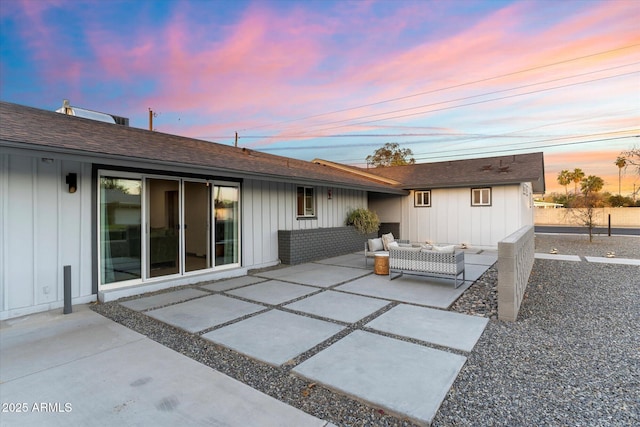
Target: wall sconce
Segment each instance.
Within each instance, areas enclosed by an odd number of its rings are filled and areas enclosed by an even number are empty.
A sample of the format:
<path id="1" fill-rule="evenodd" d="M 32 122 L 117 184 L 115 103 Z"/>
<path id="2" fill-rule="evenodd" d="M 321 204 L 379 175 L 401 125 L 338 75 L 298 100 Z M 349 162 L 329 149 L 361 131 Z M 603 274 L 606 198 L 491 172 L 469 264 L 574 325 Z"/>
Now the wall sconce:
<path id="1" fill-rule="evenodd" d="M 332 189 L 328 189 L 327 192 L 327 197 L 330 201 L 332 198 Z"/>
<path id="2" fill-rule="evenodd" d="M 69 188 L 69 193 L 75 193 L 77 190 L 77 174 L 75 173 L 68 173 L 66 177 L 66 184 L 68 184 Z"/>

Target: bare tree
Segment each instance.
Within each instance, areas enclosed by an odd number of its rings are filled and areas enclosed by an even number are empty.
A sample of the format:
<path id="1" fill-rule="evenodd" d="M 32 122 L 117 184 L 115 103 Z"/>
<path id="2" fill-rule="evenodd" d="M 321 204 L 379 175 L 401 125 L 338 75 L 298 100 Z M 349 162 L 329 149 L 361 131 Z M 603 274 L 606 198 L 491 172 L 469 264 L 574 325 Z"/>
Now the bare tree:
<path id="1" fill-rule="evenodd" d="M 578 223 L 584 226 L 588 229 L 589 238 L 589 242 L 592 242 L 593 236 L 593 229 L 597 226 L 598 213 L 597 208 L 600 207 L 600 199 L 597 193 L 604 187 L 604 182 L 602 178 L 592 175 L 581 180 L 581 187 L 582 197 L 576 197 L 571 201 L 569 213 Z"/>

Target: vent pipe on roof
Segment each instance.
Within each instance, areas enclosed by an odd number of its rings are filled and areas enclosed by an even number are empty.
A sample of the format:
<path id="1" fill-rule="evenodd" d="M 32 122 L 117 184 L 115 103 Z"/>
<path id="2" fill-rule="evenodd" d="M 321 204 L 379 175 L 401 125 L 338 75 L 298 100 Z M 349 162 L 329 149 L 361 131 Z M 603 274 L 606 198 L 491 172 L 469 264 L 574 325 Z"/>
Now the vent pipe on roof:
<path id="1" fill-rule="evenodd" d="M 72 109 L 70 105 L 70 103 L 68 99 L 64 99 L 62 109 L 63 107 L 63 113 L 67 115 L 73 115 L 72 113 Z"/>

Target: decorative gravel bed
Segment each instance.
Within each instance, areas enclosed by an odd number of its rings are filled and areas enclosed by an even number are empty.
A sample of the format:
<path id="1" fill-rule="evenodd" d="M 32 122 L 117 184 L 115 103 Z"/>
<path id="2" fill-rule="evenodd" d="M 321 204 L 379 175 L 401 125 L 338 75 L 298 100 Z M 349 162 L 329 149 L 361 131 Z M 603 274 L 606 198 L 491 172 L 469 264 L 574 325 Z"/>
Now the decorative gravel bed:
<path id="1" fill-rule="evenodd" d="M 490 321 L 433 421 L 432 426 L 490 425 L 495 426 L 625 426 L 640 425 L 640 281 L 640 266 L 546 260 L 536 260 L 517 322 Z M 603 256 L 610 251 L 616 251 L 616 257 L 640 259 L 640 237 L 602 236 L 589 243 L 587 236 L 561 235 L 537 235 L 536 252 L 546 252 L 555 246 L 562 255 Z M 489 284 L 498 272 L 493 267 L 476 283 L 481 291 L 470 289 L 453 306 L 480 315 L 486 315 L 474 307 L 482 294 L 492 295 Z M 492 301 L 484 301 L 487 306 L 493 307 Z"/>
<path id="2" fill-rule="evenodd" d="M 640 326 L 640 267 L 636 266 L 536 260 L 517 323 L 497 322 L 497 270 L 495 264 L 451 306 L 450 310 L 492 318 L 433 421 L 434 426 L 498 425 L 580 425 L 599 426 L 638 425 L 640 409 L 640 351 L 638 333 Z M 95 311 L 183 354 L 306 412 L 340 426 L 415 426 L 409 421 L 398 418 L 343 395 L 305 381 L 289 373 L 292 366 L 308 357 L 303 354 L 290 365 L 275 367 L 261 363 L 191 334 L 165 324 L 115 303 L 93 305 Z M 538 235 L 536 239 L 536 252 L 547 252 L 554 247 L 562 254 L 602 256 L 614 250 L 617 257 L 640 258 L 640 237 L 607 237 L 590 244 L 586 236 L 562 235 Z M 369 319 L 364 319 L 341 332 L 340 338 L 365 324 Z M 313 354 L 331 344 L 333 340 L 313 350 Z M 391 309 L 392 303 L 380 311 Z"/>

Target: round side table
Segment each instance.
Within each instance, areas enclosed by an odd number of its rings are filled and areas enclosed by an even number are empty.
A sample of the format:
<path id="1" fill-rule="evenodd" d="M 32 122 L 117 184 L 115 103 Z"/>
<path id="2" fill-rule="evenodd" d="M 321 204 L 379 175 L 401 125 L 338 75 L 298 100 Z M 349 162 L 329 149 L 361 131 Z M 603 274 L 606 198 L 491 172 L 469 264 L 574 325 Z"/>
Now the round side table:
<path id="1" fill-rule="evenodd" d="M 389 275 L 389 254 L 375 254 L 374 259 L 374 273 L 378 275 Z"/>

